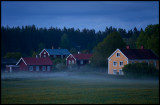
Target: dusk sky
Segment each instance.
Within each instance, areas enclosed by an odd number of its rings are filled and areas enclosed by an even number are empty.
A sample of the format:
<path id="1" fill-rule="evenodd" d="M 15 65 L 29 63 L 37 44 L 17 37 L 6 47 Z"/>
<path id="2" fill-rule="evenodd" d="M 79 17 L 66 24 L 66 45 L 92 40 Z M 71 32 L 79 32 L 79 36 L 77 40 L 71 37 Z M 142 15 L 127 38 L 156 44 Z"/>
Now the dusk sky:
<path id="1" fill-rule="evenodd" d="M 70 28 L 74 27 L 75 29 L 79 28 L 81 30 L 84 28 L 104 31 L 106 27 L 110 27 L 111 26 L 117 28 L 122 28 L 127 30 L 132 29 L 136 26 L 139 30 L 141 28 L 145 29 L 146 26 L 150 24 L 159 24 L 159 1 L 1 1 L 1 23 L 2 27 L 7 25 L 11 27 L 16 26 L 34 25 L 37 27 L 47 27 L 47 28 L 51 27 L 64 28 L 64 25 L 66 28 Z"/>

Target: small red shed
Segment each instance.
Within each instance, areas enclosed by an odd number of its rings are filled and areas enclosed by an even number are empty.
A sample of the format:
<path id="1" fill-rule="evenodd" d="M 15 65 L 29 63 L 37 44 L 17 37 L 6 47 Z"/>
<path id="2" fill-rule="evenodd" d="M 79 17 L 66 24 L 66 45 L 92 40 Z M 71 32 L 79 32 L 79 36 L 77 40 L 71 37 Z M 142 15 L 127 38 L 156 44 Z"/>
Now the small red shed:
<path id="1" fill-rule="evenodd" d="M 29 57 L 26 57 L 22 58 L 18 61 L 16 65 L 20 66 L 19 67 L 20 72 L 21 70 L 26 71 L 51 71 L 52 70 L 52 66 L 53 64 L 50 58 L 49 57 L 45 58 L 35 58 Z"/>
<path id="2" fill-rule="evenodd" d="M 84 65 L 90 63 L 90 60 L 92 56 L 92 54 L 70 54 L 66 59 L 66 65 L 68 66 L 69 65 L 76 64 L 80 66 L 80 65 Z"/>

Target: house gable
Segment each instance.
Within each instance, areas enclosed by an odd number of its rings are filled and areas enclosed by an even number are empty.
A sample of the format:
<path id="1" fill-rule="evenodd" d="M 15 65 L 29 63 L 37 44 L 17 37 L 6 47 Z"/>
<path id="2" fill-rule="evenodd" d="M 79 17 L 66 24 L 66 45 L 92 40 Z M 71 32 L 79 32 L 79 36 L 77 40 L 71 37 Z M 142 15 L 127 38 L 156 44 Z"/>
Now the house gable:
<path id="1" fill-rule="evenodd" d="M 123 54 L 123 56 L 124 56 L 128 59 L 123 53 L 122 53 L 120 49 L 118 49 L 114 51 L 111 55 L 111 56 L 108 57 L 108 59 L 109 61 L 111 57 L 116 53 L 117 53 L 118 50 L 121 54 Z"/>
<path id="2" fill-rule="evenodd" d="M 40 58 L 44 52 L 48 53 L 48 57 L 49 56 L 51 55 L 46 51 L 48 50 L 44 49 L 40 52 L 39 56 L 40 54 Z"/>
<path id="3" fill-rule="evenodd" d="M 120 51 L 122 50 L 117 49 L 117 51 L 116 49 L 108 59 L 108 74 L 116 74 L 114 73 L 115 69 L 119 74 L 120 70 L 122 70 L 122 67 L 127 64 L 128 64 L 128 58 Z M 119 54 L 118 55 L 120 56 L 117 56 L 117 54 L 118 52 Z"/>
<path id="4" fill-rule="evenodd" d="M 18 61 L 16 65 L 18 65 L 22 59 L 22 61 L 23 61 L 26 66 L 27 64 L 22 57 L 21 57 L 19 61 Z"/>
<path id="5" fill-rule="evenodd" d="M 75 64 L 76 63 L 76 59 L 71 53 L 66 59 L 66 65 L 69 65 L 69 60 L 71 62 L 73 59 Z"/>

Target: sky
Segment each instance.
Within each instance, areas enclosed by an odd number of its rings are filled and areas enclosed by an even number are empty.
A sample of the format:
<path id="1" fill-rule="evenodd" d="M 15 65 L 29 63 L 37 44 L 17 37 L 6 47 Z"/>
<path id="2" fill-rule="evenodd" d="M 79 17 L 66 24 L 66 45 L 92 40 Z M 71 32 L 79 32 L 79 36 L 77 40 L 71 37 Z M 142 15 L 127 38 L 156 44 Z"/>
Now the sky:
<path id="1" fill-rule="evenodd" d="M 39 28 L 41 27 L 44 28 L 44 27 L 48 28 L 52 26 L 53 27 L 61 28 L 61 29 L 65 27 L 68 28 L 72 28 L 79 29 L 81 30 L 85 28 L 90 29 L 94 29 L 97 31 L 104 31 L 106 27 L 110 27 L 111 26 L 118 29 L 118 28 L 122 28 L 127 30 L 134 29 L 134 26 L 135 27 L 140 30 L 140 28 L 144 29 L 148 26 L 146 25 L 155 24 L 159 24 L 159 1 L 1 1 L 1 26 L 7 26 L 12 27 L 30 25 L 34 25 Z"/>

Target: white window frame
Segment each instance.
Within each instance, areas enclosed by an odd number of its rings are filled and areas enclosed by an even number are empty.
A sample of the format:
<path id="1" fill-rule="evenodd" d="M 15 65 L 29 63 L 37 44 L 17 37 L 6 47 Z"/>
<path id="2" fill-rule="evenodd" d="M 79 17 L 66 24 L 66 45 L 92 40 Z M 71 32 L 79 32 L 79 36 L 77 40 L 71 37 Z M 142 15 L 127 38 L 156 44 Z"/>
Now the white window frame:
<path id="1" fill-rule="evenodd" d="M 43 53 L 46 54 L 46 52 Z"/>
<path id="2" fill-rule="evenodd" d="M 123 61 L 121 61 L 119 63 L 119 67 L 120 66 L 123 66 L 123 64 L 121 65 L 121 62 L 123 63 Z"/>
<path id="3" fill-rule="evenodd" d="M 83 64 L 83 60 L 80 60 L 80 64 Z"/>
<path id="4" fill-rule="evenodd" d="M 75 63 L 73 59 L 72 62 L 73 65 Z"/>
<path id="5" fill-rule="evenodd" d="M 29 66 L 29 71 L 33 71 L 33 66 Z"/>
<path id="6" fill-rule="evenodd" d="M 71 64 L 71 62 L 72 61 L 68 60 L 68 64 Z"/>
<path id="7" fill-rule="evenodd" d="M 117 73 L 117 69 L 113 69 L 113 74 L 116 75 Z M 116 72 L 115 73 L 115 71 L 116 71 Z"/>
<path id="8" fill-rule="evenodd" d="M 39 66 L 36 66 L 36 71 L 39 71 Z"/>
<path id="9" fill-rule="evenodd" d="M 114 61 L 113 61 L 113 65 L 115 68 L 116 66 L 117 68 L 117 63 L 118 62 Z M 116 63 L 116 65 L 114 65 L 114 62 Z"/>
<path id="10" fill-rule="evenodd" d="M 42 71 L 46 71 L 46 66 L 42 66 Z"/>
<path id="11" fill-rule="evenodd" d="M 47 66 L 47 71 L 50 71 L 51 69 L 51 67 L 49 66 Z"/>
<path id="12" fill-rule="evenodd" d="M 117 52 L 116 55 L 116 57 L 121 57 L 120 56 L 120 52 Z M 118 55 L 119 53 L 119 56 Z"/>

